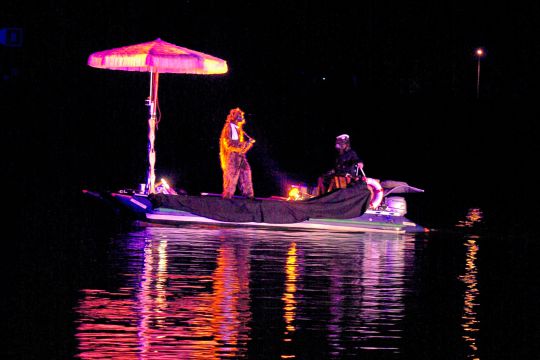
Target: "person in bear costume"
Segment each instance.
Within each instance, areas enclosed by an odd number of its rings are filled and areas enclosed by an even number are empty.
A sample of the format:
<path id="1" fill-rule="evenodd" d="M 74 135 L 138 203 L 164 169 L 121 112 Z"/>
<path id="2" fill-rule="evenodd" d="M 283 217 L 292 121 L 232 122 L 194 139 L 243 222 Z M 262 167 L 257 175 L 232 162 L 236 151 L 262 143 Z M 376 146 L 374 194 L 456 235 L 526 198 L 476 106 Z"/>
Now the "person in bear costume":
<path id="1" fill-rule="evenodd" d="M 239 108 L 235 108 L 230 110 L 228 115 L 220 137 L 220 159 L 223 176 L 223 188 L 222 197 L 226 199 L 232 198 L 238 186 L 242 195 L 248 198 L 254 198 L 254 192 L 252 182 L 251 169 L 247 159 L 246 154 L 252 147 L 255 141 L 246 134 L 243 130 L 243 126 L 245 122 L 244 112 Z"/>

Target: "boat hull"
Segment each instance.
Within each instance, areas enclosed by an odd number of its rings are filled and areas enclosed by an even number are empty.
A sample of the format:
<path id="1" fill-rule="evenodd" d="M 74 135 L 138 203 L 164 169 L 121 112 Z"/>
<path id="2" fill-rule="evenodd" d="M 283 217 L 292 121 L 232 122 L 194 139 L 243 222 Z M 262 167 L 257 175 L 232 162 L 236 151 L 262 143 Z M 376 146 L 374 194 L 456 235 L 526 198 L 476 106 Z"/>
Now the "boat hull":
<path id="1" fill-rule="evenodd" d="M 187 224 L 202 224 L 229 227 L 258 227 L 280 229 L 318 230 L 342 232 L 357 232 L 412 233 L 424 232 L 425 229 L 405 217 L 393 212 L 368 210 L 363 215 L 349 219 L 317 219 L 313 218 L 305 221 L 295 223 L 279 224 L 259 222 L 230 222 L 220 221 L 200 216 L 184 211 L 163 207 L 153 209 L 152 204 L 146 195 L 121 193 L 119 192 L 101 193 L 86 191 L 86 194 L 100 199 L 119 208 L 123 214 L 130 216 L 138 225 L 145 225 L 160 224 L 177 226 Z"/>

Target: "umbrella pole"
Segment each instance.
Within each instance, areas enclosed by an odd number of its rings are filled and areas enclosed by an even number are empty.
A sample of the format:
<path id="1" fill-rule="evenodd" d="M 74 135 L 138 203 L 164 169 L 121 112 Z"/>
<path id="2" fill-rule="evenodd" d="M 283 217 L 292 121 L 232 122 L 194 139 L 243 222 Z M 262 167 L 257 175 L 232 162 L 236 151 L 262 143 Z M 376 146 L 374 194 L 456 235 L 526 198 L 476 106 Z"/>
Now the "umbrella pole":
<path id="1" fill-rule="evenodd" d="M 155 170 L 154 168 L 156 159 L 156 155 L 154 146 L 156 125 L 156 104 L 157 100 L 158 88 L 159 73 L 156 71 L 152 71 L 150 74 L 150 95 L 147 104 L 149 106 L 149 110 L 150 116 L 148 122 L 149 127 L 148 138 L 149 141 L 148 146 L 148 155 L 149 167 L 147 177 L 147 193 L 151 194 L 155 193 Z"/>

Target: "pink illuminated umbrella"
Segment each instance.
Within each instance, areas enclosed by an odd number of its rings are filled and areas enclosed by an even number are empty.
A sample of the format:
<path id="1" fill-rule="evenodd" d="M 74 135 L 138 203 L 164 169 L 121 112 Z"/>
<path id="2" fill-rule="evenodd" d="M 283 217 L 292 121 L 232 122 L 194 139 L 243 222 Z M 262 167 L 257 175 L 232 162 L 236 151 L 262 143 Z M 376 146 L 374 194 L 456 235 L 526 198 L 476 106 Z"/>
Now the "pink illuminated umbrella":
<path id="1" fill-rule="evenodd" d="M 158 38 L 154 41 L 92 53 L 88 59 L 88 65 L 92 67 L 115 70 L 150 72 L 150 94 L 146 104 L 149 108 L 150 117 L 148 121 L 149 125 L 148 137 L 149 141 L 148 150 L 149 168 L 147 178 L 146 193 L 155 193 L 155 173 L 154 168 L 156 157 L 154 146 L 156 123 L 156 110 L 158 106 L 158 85 L 159 73 L 201 74 L 202 75 L 227 73 L 228 69 L 226 61 L 215 57 L 166 42 Z"/>

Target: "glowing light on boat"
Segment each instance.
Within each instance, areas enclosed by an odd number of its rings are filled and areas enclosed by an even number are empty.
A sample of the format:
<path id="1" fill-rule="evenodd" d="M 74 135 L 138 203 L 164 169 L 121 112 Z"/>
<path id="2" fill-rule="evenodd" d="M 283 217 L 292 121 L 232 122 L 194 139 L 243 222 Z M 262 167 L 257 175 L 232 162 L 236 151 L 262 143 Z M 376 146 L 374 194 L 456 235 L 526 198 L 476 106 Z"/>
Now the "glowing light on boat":
<path id="1" fill-rule="evenodd" d="M 308 193 L 308 189 L 306 185 L 289 185 L 289 189 L 287 192 L 287 200 L 291 201 L 303 200 L 311 198 L 315 197 L 314 196 Z"/>
<path id="2" fill-rule="evenodd" d="M 168 194 L 173 195 L 177 195 L 177 193 L 168 183 L 165 178 L 161 178 L 160 183 L 159 181 L 156 185 L 155 183 L 155 192 L 158 193 Z"/>
<path id="3" fill-rule="evenodd" d="M 289 190 L 288 195 L 288 199 L 286 200 L 299 200 L 300 196 L 300 191 L 297 187 L 294 186 Z"/>

